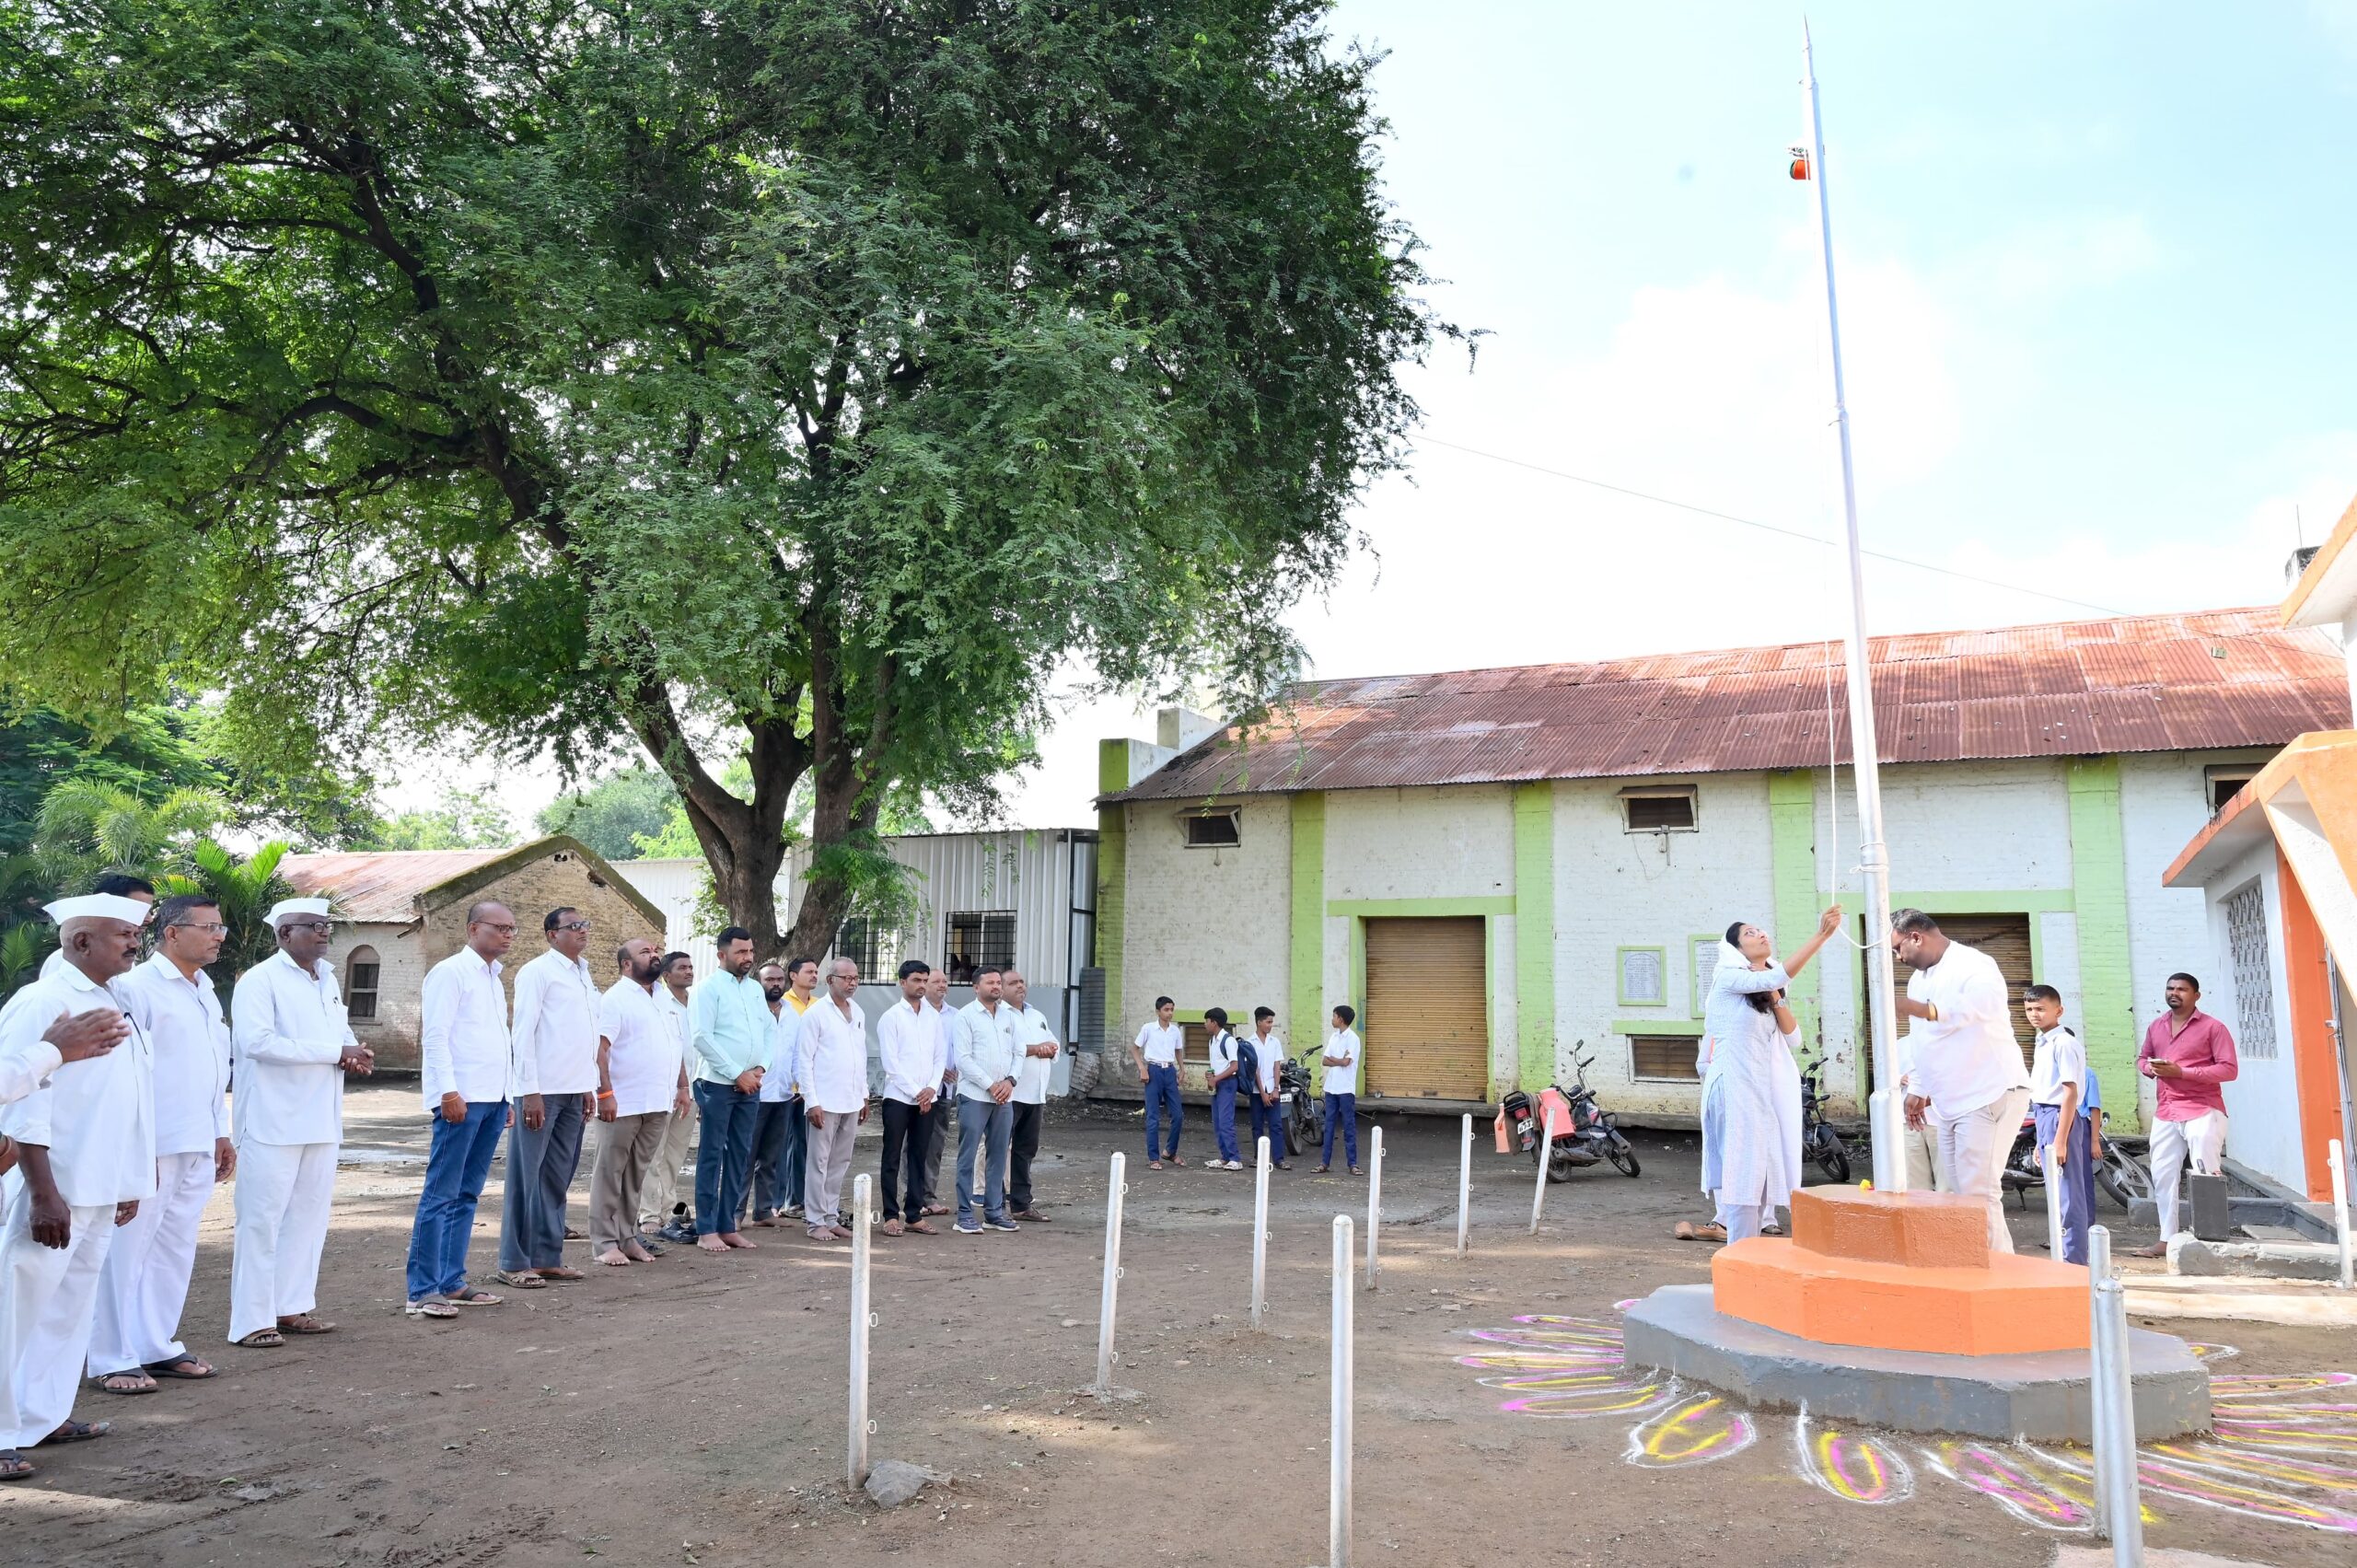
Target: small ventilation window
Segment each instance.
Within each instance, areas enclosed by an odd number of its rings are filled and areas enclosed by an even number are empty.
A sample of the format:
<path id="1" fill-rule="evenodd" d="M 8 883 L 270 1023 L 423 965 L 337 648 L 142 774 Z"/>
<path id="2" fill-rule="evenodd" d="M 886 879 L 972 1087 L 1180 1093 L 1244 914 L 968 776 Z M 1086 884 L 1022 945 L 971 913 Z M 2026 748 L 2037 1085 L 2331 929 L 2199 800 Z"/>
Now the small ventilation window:
<path id="1" fill-rule="evenodd" d="M 2213 816 L 2224 810 L 2256 775 L 2258 769 L 2257 764 L 2212 765 L 2204 770 L 2210 811 Z"/>
<path id="2" fill-rule="evenodd" d="M 344 998 L 348 1017 L 354 1021 L 363 1022 L 374 1020 L 377 1015 L 380 966 L 379 955 L 374 947 L 364 945 L 353 949 L 347 959 L 347 988 Z"/>
<path id="3" fill-rule="evenodd" d="M 1697 793 L 1694 785 L 1669 786 L 1647 786 L 1622 790 L 1620 797 L 1625 818 L 1625 830 L 1631 832 L 1658 832 L 1693 830 L 1697 826 Z"/>
<path id="4" fill-rule="evenodd" d="M 1632 1077 L 1642 1080 L 1693 1083 L 1700 1079 L 1696 1065 L 1698 1040 L 1691 1037 L 1639 1035 L 1630 1037 Z"/>
<path id="5" fill-rule="evenodd" d="M 1185 846 L 1192 848 L 1213 848 L 1234 847 L 1240 844 L 1240 811 L 1231 810 L 1190 812 L 1182 818 Z"/>

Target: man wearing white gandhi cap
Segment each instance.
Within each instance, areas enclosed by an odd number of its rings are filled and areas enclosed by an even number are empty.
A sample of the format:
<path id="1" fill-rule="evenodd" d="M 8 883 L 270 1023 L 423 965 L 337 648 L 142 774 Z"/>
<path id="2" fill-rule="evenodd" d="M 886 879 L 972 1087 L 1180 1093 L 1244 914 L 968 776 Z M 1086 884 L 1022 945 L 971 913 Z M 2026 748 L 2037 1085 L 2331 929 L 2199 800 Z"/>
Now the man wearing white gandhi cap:
<path id="1" fill-rule="evenodd" d="M 135 963 L 147 906 L 119 895 L 95 894 L 58 900 L 46 907 L 59 929 L 64 966 L 18 992 L 0 1011 L 0 1057 L 21 1057 L 63 1016 L 104 1009 L 125 1016 L 128 1032 L 111 1051 L 57 1065 L 41 1086 L 0 1112 L 0 1125 L 17 1145 L 22 1177 L 0 1222 L 0 1480 L 20 1480 L 35 1471 L 22 1452 L 39 1445 L 81 1441 L 105 1434 L 109 1423 L 75 1423 L 70 1417 L 94 1321 L 95 1292 L 115 1226 L 133 1217 L 156 1183 L 149 1043 L 111 983 Z"/>
<path id="2" fill-rule="evenodd" d="M 315 1318 L 317 1276 L 328 1226 L 342 1124 L 343 1074 L 371 1073 L 374 1056 L 352 1033 L 332 966 L 324 957 L 332 929 L 325 899 L 290 899 L 274 905 L 268 916 L 279 950 L 237 980 L 232 1003 L 232 1133 L 237 1152 L 236 1221 L 228 1340 L 251 1349 L 281 1346 L 286 1333 L 324 1334 L 334 1327 Z"/>

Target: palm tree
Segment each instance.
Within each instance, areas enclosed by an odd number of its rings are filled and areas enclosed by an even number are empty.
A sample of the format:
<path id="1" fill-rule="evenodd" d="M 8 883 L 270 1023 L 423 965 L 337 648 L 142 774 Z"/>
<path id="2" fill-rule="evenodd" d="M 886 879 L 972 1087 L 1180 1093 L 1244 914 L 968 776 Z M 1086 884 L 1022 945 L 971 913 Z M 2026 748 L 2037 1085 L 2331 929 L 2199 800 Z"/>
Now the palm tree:
<path id="1" fill-rule="evenodd" d="M 167 873 L 157 879 L 159 897 L 198 894 L 215 900 L 227 930 L 220 956 L 209 970 L 218 983 L 226 1005 L 236 980 L 244 970 L 269 958 L 275 948 L 275 935 L 265 922 L 268 910 L 282 899 L 296 896 L 296 889 L 277 871 L 290 846 L 283 841 L 268 842 L 242 860 L 210 838 L 200 838 L 186 852 L 192 874 Z"/>
<path id="2" fill-rule="evenodd" d="M 66 780 L 48 791 L 35 818 L 35 849 L 52 885 L 61 889 L 110 871 L 150 876 L 182 859 L 189 840 L 210 830 L 227 815 L 227 805 L 216 793 L 180 787 L 152 802 L 128 788 L 90 780 Z"/>

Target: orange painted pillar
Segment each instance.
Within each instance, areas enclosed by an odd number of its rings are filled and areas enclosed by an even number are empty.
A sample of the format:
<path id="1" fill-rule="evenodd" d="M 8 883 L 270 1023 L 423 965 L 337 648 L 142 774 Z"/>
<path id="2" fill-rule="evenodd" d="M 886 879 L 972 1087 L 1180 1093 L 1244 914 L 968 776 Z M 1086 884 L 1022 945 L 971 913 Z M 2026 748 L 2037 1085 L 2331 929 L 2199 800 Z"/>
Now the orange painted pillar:
<path id="1" fill-rule="evenodd" d="M 2283 930 L 2282 953 L 2288 996 L 2300 1132 L 2307 1195 L 2311 1200 L 2330 1201 L 2328 1142 L 2340 1135 L 2339 1075 L 2333 1054 L 2329 974 L 2321 930 L 2293 868 L 2279 850 L 2277 854 Z"/>

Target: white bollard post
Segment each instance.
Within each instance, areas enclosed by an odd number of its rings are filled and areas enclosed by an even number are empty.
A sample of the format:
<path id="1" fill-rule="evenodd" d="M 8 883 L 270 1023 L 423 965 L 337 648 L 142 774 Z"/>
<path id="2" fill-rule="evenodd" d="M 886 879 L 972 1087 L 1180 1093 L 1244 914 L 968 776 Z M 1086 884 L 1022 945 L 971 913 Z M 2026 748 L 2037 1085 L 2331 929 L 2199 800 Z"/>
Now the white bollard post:
<path id="1" fill-rule="evenodd" d="M 2124 1288 L 2112 1277 L 2110 1238 L 2107 1227 L 2096 1226 L 2090 1229 L 2091 1379 L 2090 1400 L 2095 1438 L 2091 1472 L 2095 1482 L 2096 1533 L 2112 1542 L 2115 1568 L 2137 1568 L 2142 1562 L 2141 1507 Z"/>
<path id="2" fill-rule="evenodd" d="M 2342 1289 L 2357 1288 L 2357 1282 L 2352 1282 L 2352 1241 L 2350 1213 L 2348 1164 L 2344 1146 L 2339 1139 L 2328 1142 L 2331 1186 L 2338 1250 L 2339 1282 Z"/>
<path id="3" fill-rule="evenodd" d="M 2105 1336 L 2103 1306 L 2096 1286 L 2112 1272 L 2108 1227 L 2095 1224 L 2089 1230 L 2089 1311 L 2091 1371 L 2088 1391 L 2091 1426 L 2090 1480 L 2093 1491 L 2093 1532 L 2097 1539 L 2109 1539 L 2109 1521 L 2103 1456 L 2110 1448 L 2109 1405 L 2103 1393 L 2099 1373 L 2102 1363 L 2102 1342 Z"/>
<path id="4" fill-rule="evenodd" d="M 1109 1392 L 1113 1387 L 1111 1379 L 1115 1358 L 1114 1333 L 1118 1283 L 1120 1277 L 1120 1252 L 1125 1184 L 1125 1156 L 1118 1151 L 1110 1156 L 1100 1315 L 1100 1328 L 1095 1388 L 1100 1393 Z"/>
<path id="5" fill-rule="evenodd" d="M 1354 1347 L 1352 1219 L 1341 1214 L 1333 1220 L 1331 1365 L 1331 1407 L 1329 1427 L 1329 1568 L 1351 1568 Z"/>
<path id="6" fill-rule="evenodd" d="M 2065 1245 L 2061 1202 L 2061 1171 L 2055 1162 L 2053 1145 L 2049 1143 L 2041 1151 L 2050 1259 L 2057 1261 L 2064 1260 Z M 2056 1136 L 2058 1140 L 2067 1137 L 2069 1129 L 2059 1129 Z"/>
<path id="7" fill-rule="evenodd" d="M 872 1325 L 870 1269 L 872 1258 L 870 1175 L 860 1174 L 853 1185 L 853 1234 L 851 1290 L 851 1334 L 849 1358 L 848 1478 L 854 1493 L 865 1484 L 869 1471 L 868 1363 L 870 1330 Z"/>
<path id="8" fill-rule="evenodd" d="M 1381 1205 L 1381 1184 L 1384 1147 L 1382 1129 L 1378 1126 L 1372 1129 L 1366 1250 L 1367 1287 L 1372 1290 L 1377 1287 L 1379 1271 L 1378 1251 L 1378 1237 Z"/>
<path id="9" fill-rule="evenodd" d="M 1472 1153 L 1473 1121 L 1470 1112 L 1462 1116 L 1460 1157 L 1459 1208 L 1457 1229 L 1457 1253 L 1461 1260 L 1468 1252 L 1469 1220 L 1469 1181 Z"/>
<path id="10" fill-rule="evenodd" d="M 1268 1209 L 1271 1157 L 1269 1138 L 1262 1134 L 1257 1140 L 1257 1165 L 1254 1234 L 1251 1273 L 1250 1327 L 1255 1330 L 1261 1328 L 1264 1310 L 1267 1241 L 1269 1237 Z"/>
<path id="11" fill-rule="evenodd" d="M 1552 1122 L 1550 1113 L 1542 1113 L 1538 1156 L 1538 1170 L 1529 1230 L 1529 1234 L 1535 1237 L 1538 1232 L 1551 1156 Z"/>

